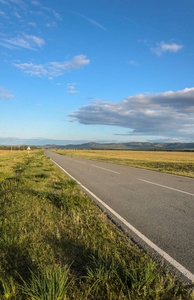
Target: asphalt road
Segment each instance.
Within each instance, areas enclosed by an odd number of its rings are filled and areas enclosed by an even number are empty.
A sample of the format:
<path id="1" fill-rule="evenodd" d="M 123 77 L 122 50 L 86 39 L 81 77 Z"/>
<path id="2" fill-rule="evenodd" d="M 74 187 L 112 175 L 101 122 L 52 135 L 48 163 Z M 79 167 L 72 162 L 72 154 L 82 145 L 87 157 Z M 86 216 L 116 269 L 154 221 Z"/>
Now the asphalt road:
<path id="1" fill-rule="evenodd" d="M 194 221 L 194 179 L 147 170 L 90 160 L 69 157 L 57 154 L 47 150 L 44 153 L 49 157 L 68 174 L 78 181 L 83 189 L 102 207 L 106 210 L 108 214 L 120 224 L 123 228 L 127 230 L 134 240 L 145 248 L 153 250 L 157 255 L 163 257 L 172 264 L 178 275 L 182 276 L 188 281 L 194 281 Z"/>

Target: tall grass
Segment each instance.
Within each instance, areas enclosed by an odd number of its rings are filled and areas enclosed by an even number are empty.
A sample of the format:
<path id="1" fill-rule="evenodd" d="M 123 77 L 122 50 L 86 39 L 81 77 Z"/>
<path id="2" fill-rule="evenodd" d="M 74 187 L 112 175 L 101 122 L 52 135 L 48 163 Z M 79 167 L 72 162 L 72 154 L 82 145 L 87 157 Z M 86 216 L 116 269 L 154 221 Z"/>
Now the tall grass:
<path id="1" fill-rule="evenodd" d="M 68 286 L 73 282 L 69 278 L 70 267 L 64 266 L 66 267 L 57 266 L 53 266 L 55 267 L 49 268 L 45 267 L 38 275 L 35 275 L 32 271 L 31 273 L 31 277 L 29 282 L 27 282 L 22 279 L 23 283 L 23 285 L 21 285 L 21 289 L 26 295 L 31 297 L 31 299 L 38 300 L 63 300 L 67 299 L 67 294 Z"/>
<path id="2" fill-rule="evenodd" d="M 43 155 L 43 151 L 33 153 L 20 155 L 15 153 L 8 159 L 4 159 L 0 163 L 4 165 L 2 172 L 4 176 L 0 181 L 0 299 L 34 299 L 38 300 L 91 299 L 99 300 L 112 299 L 191 299 L 191 295 L 185 290 L 184 285 L 177 281 L 175 277 L 164 271 L 159 264 L 152 260 L 150 256 L 137 248 L 99 209 L 90 198 L 79 189 L 75 181 L 69 179 Z"/>

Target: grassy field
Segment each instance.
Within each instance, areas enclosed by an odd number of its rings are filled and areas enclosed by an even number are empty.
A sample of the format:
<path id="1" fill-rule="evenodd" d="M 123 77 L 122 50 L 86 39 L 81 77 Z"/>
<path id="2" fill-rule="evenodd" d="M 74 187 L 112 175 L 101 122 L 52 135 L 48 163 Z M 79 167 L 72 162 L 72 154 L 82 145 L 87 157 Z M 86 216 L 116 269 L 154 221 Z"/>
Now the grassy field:
<path id="1" fill-rule="evenodd" d="M 0 150 L 0 156 L 6 155 L 7 156 L 14 154 L 15 154 L 22 153 L 17 150 L 13 150 L 12 152 L 9 150 Z"/>
<path id="2" fill-rule="evenodd" d="M 0 157 L 0 286 L 0 299 L 62 300 L 76 299 L 85 300 L 90 299 L 101 300 L 110 299 L 114 300 L 159 299 L 192 299 L 192 295 L 186 291 L 184 285 L 179 282 L 148 255 L 137 248 L 105 215 L 93 202 L 90 198 L 81 191 L 75 181 L 69 179 L 44 155 L 43 151 L 33 151 L 28 158 L 27 153 L 9 153 Z"/>
<path id="3" fill-rule="evenodd" d="M 112 163 L 125 165 L 134 167 L 143 168 L 163 172 L 185 176 L 194 178 L 194 152 L 177 152 L 155 151 L 147 151 L 113 150 L 60 150 L 52 150 L 58 153 L 69 156 L 84 158 L 94 160 L 98 160 Z"/>

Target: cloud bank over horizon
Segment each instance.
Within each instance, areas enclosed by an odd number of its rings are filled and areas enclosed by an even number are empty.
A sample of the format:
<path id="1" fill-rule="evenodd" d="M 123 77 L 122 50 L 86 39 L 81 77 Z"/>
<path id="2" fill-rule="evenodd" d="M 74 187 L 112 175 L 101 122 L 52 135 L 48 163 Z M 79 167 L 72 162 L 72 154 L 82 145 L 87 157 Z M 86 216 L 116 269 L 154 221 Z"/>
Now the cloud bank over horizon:
<path id="1" fill-rule="evenodd" d="M 175 92 L 171 91 L 161 93 L 146 95 L 142 94 L 127 97 L 123 102 L 117 103 L 98 100 L 93 101 L 91 104 L 82 106 L 81 108 L 73 113 L 69 114 L 70 119 L 69 121 L 74 122 L 76 121 L 82 124 L 89 125 L 104 125 L 124 127 L 130 129 L 129 135 L 151 135 L 155 136 L 160 135 L 164 135 L 168 137 L 185 137 L 194 138 L 194 87 L 190 88 L 186 88 Z"/>

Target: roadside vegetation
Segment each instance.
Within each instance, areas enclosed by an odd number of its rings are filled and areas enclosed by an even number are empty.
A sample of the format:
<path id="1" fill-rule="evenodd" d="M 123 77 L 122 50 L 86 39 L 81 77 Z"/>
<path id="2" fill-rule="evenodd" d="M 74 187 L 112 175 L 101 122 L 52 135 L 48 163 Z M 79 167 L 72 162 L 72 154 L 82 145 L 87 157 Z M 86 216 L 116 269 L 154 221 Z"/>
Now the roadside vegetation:
<path id="1" fill-rule="evenodd" d="M 143 151 L 121 150 L 63 150 L 59 149 L 57 150 L 51 150 L 60 154 L 74 157 L 78 157 L 87 159 L 96 160 L 135 167 L 142 168 L 173 174 L 190 177 L 194 177 L 194 152 L 157 151 Z"/>
<path id="2" fill-rule="evenodd" d="M 26 152 L 0 155 L 0 299 L 12 299 L 21 300 L 25 299 L 42 300 L 88 299 L 103 300 L 107 299 L 118 300 L 129 299 L 133 300 L 140 299 L 192 299 L 192 296 L 188 293 L 183 284 L 179 282 L 148 255 L 137 248 L 106 216 L 96 205 L 77 185 L 75 181 L 67 178 L 48 158 L 44 156 L 44 152 L 35 150 L 31 152 L 29 156 Z"/>

